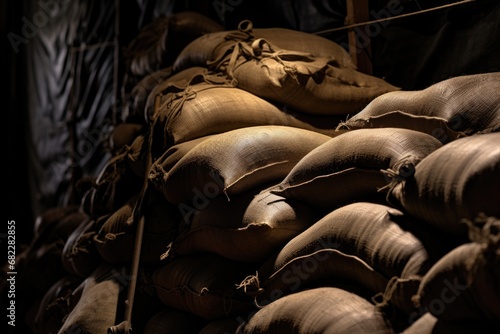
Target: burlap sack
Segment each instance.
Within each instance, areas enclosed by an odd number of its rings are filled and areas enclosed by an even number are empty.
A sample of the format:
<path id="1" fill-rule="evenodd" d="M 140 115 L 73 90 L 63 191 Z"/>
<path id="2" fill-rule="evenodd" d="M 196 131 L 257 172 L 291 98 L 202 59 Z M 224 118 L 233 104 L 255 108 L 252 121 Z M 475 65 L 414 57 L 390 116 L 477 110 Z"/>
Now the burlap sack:
<path id="1" fill-rule="evenodd" d="M 327 58 L 317 57 L 308 52 L 302 52 L 286 49 L 282 49 L 265 39 L 256 39 L 236 43 L 222 51 L 219 57 L 209 62 L 209 68 L 215 72 L 219 72 L 228 76 L 235 86 L 265 99 L 306 114 L 323 115 L 345 115 L 358 113 L 375 98 L 383 94 L 401 89 L 377 77 L 365 74 L 354 69 L 338 67 L 337 63 Z"/>
<path id="2" fill-rule="evenodd" d="M 470 136 L 458 139 L 445 145 L 431 153 L 416 166 L 414 175 L 404 179 L 398 178 L 394 183 L 389 194 L 393 202 L 401 206 L 412 215 L 448 233 L 460 236 L 466 236 L 467 226 L 462 223 L 462 219 L 474 219 L 480 213 L 492 216 L 500 216 L 500 205 L 498 205 L 498 198 L 491 194 L 496 194 L 500 188 L 500 139 L 500 133 L 488 133 Z"/>
<path id="3" fill-rule="evenodd" d="M 328 141 L 331 137 L 312 131 L 293 127 L 268 125 L 242 128 L 214 135 L 198 144 L 179 160 L 170 170 L 165 178 L 160 175 L 150 180 L 164 195 L 169 202 L 175 204 L 190 202 L 197 196 L 202 196 L 213 198 L 217 196 L 230 196 L 241 193 L 283 178 L 299 160 L 313 149 Z"/>
<path id="4" fill-rule="evenodd" d="M 313 34 L 296 30 L 281 28 L 254 28 L 251 21 L 245 20 L 239 23 L 238 30 L 225 31 L 209 33 L 199 37 L 186 46 L 178 56 L 173 65 L 173 68 L 175 72 L 194 66 L 206 66 L 208 62 L 219 57 L 227 48 L 240 41 L 248 41 L 260 38 L 264 38 L 278 47 L 284 49 L 310 53 L 315 56 L 327 58 L 339 67 L 355 69 L 356 67 L 353 62 L 347 51 L 338 44 L 326 38 Z"/>
<path id="5" fill-rule="evenodd" d="M 414 297 L 415 305 L 422 311 L 428 311 L 438 319 L 446 322 L 479 321 L 500 328 L 500 292 L 498 288 L 498 282 L 500 282 L 500 256 L 498 251 L 500 243 L 500 221 L 495 217 L 489 217 L 479 216 L 474 223 L 470 222 L 471 226 L 470 232 L 471 242 L 458 246 L 440 259 L 428 272 L 423 278 L 418 291 Z"/>
<path id="6" fill-rule="evenodd" d="M 378 333 L 395 333 L 382 314 L 370 302 L 354 293 L 342 289 L 331 287 L 322 287 L 296 293 L 282 298 L 264 307 L 254 314 L 246 324 L 240 326 L 238 333 L 253 334 L 289 333 L 326 334 Z"/>
<path id="7" fill-rule="evenodd" d="M 120 275 L 125 269 L 121 269 L 115 268 L 107 264 L 102 264 L 86 279 L 74 290 L 71 303 L 76 303 L 76 304 L 65 320 L 63 325 L 57 333 L 62 334 L 72 333 L 76 332 L 86 334 L 107 333 L 109 327 L 114 326 L 118 320 L 118 307 L 120 299 L 120 293 L 129 282 L 125 277 Z"/>
<path id="8" fill-rule="evenodd" d="M 162 195 L 152 191 L 150 191 L 147 201 L 142 211 L 145 218 L 145 222 L 141 253 L 141 260 L 144 265 L 159 265 L 161 256 L 165 248 L 175 237 L 180 219 L 178 211 L 176 207 L 166 202 Z M 97 232 L 93 237 L 94 243 L 101 257 L 109 263 L 120 264 L 131 263 L 134 253 L 137 222 L 129 219 L 131 219 L 134 207 L 136 204 L 137 196 L 133 198 L 105 220 L 99 228 Z"/>
<path id="9" fill-rule="evenodd" d="M 191 211 L 183 209 L 190 220 L 186 221 L 189 225 L 173 242 L 169 251 L 175 254 L 190 254 L 198 252 L 211 252 L 233 260 L 249 262 L 261 262 L 277 251 L 287 242 L 310 226 L 318 219 L 319 215 L 314 209 L 297 202 L 287 200 L 282 197 L 268 193 L 261 193 L 255 196 L 253 191 L 232 198 L 229 203 L 225 197 L 215 198 Z M 184 208 L 187 206 L 178 206 Z"/>
<path id="10" fill-rule="evenodd" d="M 201 253 L 175 259 L 160 267 L 154 273 L 152 279 L 158 295 L 160 299 L 166 306 L 189 312 L 205 319 L 212 320 L 246 312 L 254 307 L 250 298 L 237 289 L 236 286 L 245 276 L 254 271 L 253 267 L 246 263 L 234 262 L 212 254 Z"/>
<path id="11" fill-rule="evenodd" d="M 299 161 L 285 178 L 275 187 L 271 188 L 271 192 L 289 198 L 295 199 L 316 207 L 336 208 L 354 201 L 365 200 L 378 195 L 385 195 L 386 191 L 385 186 L 391 181 L 380 171 L 388 166 L 394 170 L 394 178 L 403 178 L 411 175 L 419 161 L 438 148 L 442 146 L 438 140 L 427 134 L 412 130 L 396 128 L 385 128 L 381 129 L 364 129 L 349 131 L 333 138 L 310 152 Z"/>
<path id="12" fill-rule="evenodd" d="M 249 294 L 256 295 L 256 300 L 259 304 L 266 304 L 284 296 L 307 288 L 312 285 L 350 283 L 370 290 L 372 296 L 379 294 L 384 298 L 383 303 L 388 303 L 408 313 L 414 309 L 411 298 L 417 290 L 420 279 L 448 248 L 440 249 L 435 245 L 441 236 L 434 236 L 424 244 L 411 232 L 419 228 L 410 226 L 418 223 L 398 210 L 381 204 L 361 202 L 348 205 L 331 212 L 287 243 L 278 253 L 260 266 L 257 277 L 248 280 L 241 285 Z M 387 285 L 390 280 L 397 280 L 392 284 L 398 286 L 387 291 Z M 408 226 L 401 227 L 405 221 Z"/>
<path id="13" fill-rule="evenodd" d="M 375 99 L 360 112 L 346 121 L 340 128 L 355 129 L 369 127 L 405 127 L 423 131 L 434 136 L 444 143 L 448 142 L 466 135 L 500 131 L 500 97 L 498 93 L 500 89 L 500 72 L 493 72 L 470 75 L 458 76 L 434 84 L 425 89 L 417 91 L 398 91 L 385 94 Z"/>
<path id="14" fill-rule="evenodd" d="M 225 79 L 221 82 L 214 82 L 213 77 L 198 76 L 184 89 L 178 90 L 171 87 L 168 93 L 159 96 L 160 102 L 156 113 L 153 118 L 154 146 L 159 150 L 164 150 L 173 145 L 201 137 L 225 132 L 245 127 L 269 125 L 295 127 L 330 135 L 335 135 L 335 130 L 340 121 L 340 117 L 323 117 L 283 110 L 270 102 L 244 90 L 235 87 Z"/>
<path id="15" fill-rule="evenodd" d="M 72 232 L 66 241 L 62 250 L 62 264 L 64 268 L 68 273 L 77 277 L 87 278 L 103 261 L 95 246 L 93 239 L 96 232 L 96 220 L 92 219 L 86 219 Z"/>

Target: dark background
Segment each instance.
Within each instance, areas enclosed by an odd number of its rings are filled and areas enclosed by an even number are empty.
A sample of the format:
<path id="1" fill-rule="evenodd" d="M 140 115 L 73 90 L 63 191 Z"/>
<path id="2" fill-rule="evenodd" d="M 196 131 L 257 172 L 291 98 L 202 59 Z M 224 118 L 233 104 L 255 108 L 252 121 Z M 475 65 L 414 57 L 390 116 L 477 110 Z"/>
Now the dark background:
<path id="1" fill-rule="evenodd" d="M 311 32 L 317 32 L 343 26 L 346 14 L 345 0 L 205 0 L 180 1 L 139 0 L 135 1 L 93 0 L 2 1 L 0 24 L 2 31 L 1 65 L 4 84 L 2 90 L 3 109 L 7 115 L 7 156 L 3 163 L 7 165 L 7 185 L 2 190 L 6 198 L 7 218 L 16 220 L 18 246 L 31 240 L 34 221 L 39 214 L 51 207 L 71 204 L 78 200 L 74 188 L 75 180 L 88 175 L 95 175 L 110 156 L 104 144 L 107 135 L 116 122 L 117 105 L 116 90 L 123 77 L 123 50 L 138 33 L 140 29 L 157 18 L 188 10 L 202 13 L 229 29 L 235 29 L 242 19 L 251 19 L 256 27 L 281 27 Z M 478 0 L 464 5 L 386 22 L 371 27 L 371 58 L 374 75 L 406 90 L 422 89 L 436 82 L 458 75 L 500 71 L 500 2 L 496 0 Z M 453 2 L 447 1 L 402 0 L 394 2 L 403 14 Z M 370 1 L 370 19 L 376 19 L 388 12 L 388 0 Z M 346 46 L 347 30 L 321 35 Z"/>

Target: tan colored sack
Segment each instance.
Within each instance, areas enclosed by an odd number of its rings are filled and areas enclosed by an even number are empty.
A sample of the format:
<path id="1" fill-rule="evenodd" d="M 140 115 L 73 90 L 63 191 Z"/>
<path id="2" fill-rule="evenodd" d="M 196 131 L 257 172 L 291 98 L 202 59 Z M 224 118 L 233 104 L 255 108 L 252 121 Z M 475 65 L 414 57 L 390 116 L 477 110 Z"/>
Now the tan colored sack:
<path id="1" fill-rule="evenodd" d="M 83 221 L 70 235 L 66 241 L 62 250 L 62 264 L 65 270 L 70 274 L 79 277 L 85 278 L 89 276 L 103 261 L 95 246 L 93 239 L 96 233 L 96 220 L 90 218 Z"/>
<path id="2" fill-rule="evenodd" d="M 92 218 L 96 218 L 116 211 L 133 196 L 139 192 L 143 184 L 143 180 L 134 173 L 130 166 L 127 158 L 128 148 L 124 148 L 124 150 L 111 157 L 101 169 L 98 173 L 90 189 L 85 194 L 82 200 L 81 209 Z"/>
<path id="3" fill-rule="evenodd" d="M 143 209 L 143 213 L 145 217 L 145 224 L 141 252 L 141 263 L 148 265 L 159 265 L 161 256 L 165 248 L 174 238 L 181 218 L 176 207 L 166 202 L 162 195 L 150 190 L 147 201 Z M 132 261 L 135 244 L 135 239 L 137 222 L 131 220 L 134 207 L 136 204 L 137 196 L 133 198 L 103 222 L 99 229 L 93 238 L 97 250 L 103 259 L 109 263 L 118 264 L 124 264 Z"/>
<path id="4" fill-rule="evenodd" d="M 81 278 L 69 275 L 60 279 L 51 286 L 46 292 L 42 299 L 35 317 L 36 334 L 51 333 L 57 333 L 62 326 L 66 317 L 68 316 L 71 311 L 71 306 L 69 302 L 69 299 L 72 293 L 82 282 Z"/>
<path id="5" fill-rule="evenodd" d="M 166 150 L 163 154 L 156 159 L 152 164 L 149 171 L 148 178 L 152 180 L 152 185 L 156 187 L 160 193 L 163 189 L 155 186 L 158 184 L 161 185 L 165 180 L 169 172 L 174 165 L 191 150 L 200 143 L 211 137 L 209 136 L 205 136 L 191 140 L 172 146 Z"/>
<path id="6" fill-rule="evenodd" d="M 280 249 L 283 245 L 315 222 L 319 215 L 314 209 L 293 201 L 289 201 L 279 196 L 268 193 L 261 193 L 254 197 L 254 192 L 234 196 L 229 203 L 225 197 L 217 198 L 211 200 L 196 210 L 189 211 L 184 209 L 189 218 L 187 229 L 177 236 L 167 253 L 186 255 L 199 252 L 211 252 L 232 260 L 251 262 L 261 262 Z M 180 208 L 184 208 L 181 203 Z"/>
<path id="7" fill-rule="evenodd" d="M 466 236 L 467 226 L 462 223 L 462 219 L 472 220 L 481 213 L 491 216 L 500 216 L 500 207 L 497 195 L 500 185 L 500 133 L 485 133 L 461 138 L 447 144 L 431 153 L 416 166 L 414 175 L 404 179 L 398 178 L 393 184 L 389 194 L 392 201 L 414 216 L 448 233 L 460 236 Z"/>
<path id="8" fill-rule="evenodd" d="M 268 125 L 242 128 L 215 135 L 197 145 L 181 158 L 169 172 L 164 179 L 159 176 L 150 180 L 156 188 L 161 190 L 167 200 L 172 204 L 191 203 L 196 197 L 203 196 L 211 198 L 225 195 L 229 197 L 247 191 L 283 178 L 301 158 L 315 148 L 332 138 L 312 131 L 292 127 Z"/>
<path id="9" fill-rule="evenodd" d="M 290 49 L 282 49 L 265 39 L 256 39 L 236 43 L 226 50 L 217 58 L 209 62 L 209 68 L 215 72 L 227 75 L 233 82 L 235 86 L 265 99 L 294 110 L 308 114 L 321 115 L 341 115 L 356 114 L 375 98 L 387 92 L 396 91 L 400 89 L 377 77 L 365 74 L 350 68 L 343 68 L 329 58 L 323 57 L 316 57 L 308 52 L 301 52 Z"/>
<path id="10" fill-rule="evenodd" d="M 295 127 L 330 135 L 334 135 L 336 128 L 340 121 L 340 117 L 322 117 L 286 111 L 282 110 L 270 102 L 255 95 L 235 87 L 225 79 L 216 78 L 223 81 L 219 83 L 214 82 L 213 75 L 209 78 L 197 76 L 189 86 L 182 90 L 171 88 L 169 92 L 161 95 L 158 111 L 153 117 L 154 145 L 158 151 L 168 149 L 170 146 L 201 137 L 225 132 L 245 127 L 269 125 Z"/>
<path id="11" fill-rule="evenodd" d="M 442 146 L 438 140 L 427 134 L 412 130 L 396 128 L 385 128 L 381 129 L 363 129 L 345 132 L 333 138 L 310 152 L 301 159 L 279 184 L 270 191 L 286 198 L 299 200 L 313 206 L 333 209 L 354 201 L 367 200 L 373 201 L 372 197 L 385 196 L 385 191 L 378 192 L 387 185 L 389 181 L 380 170 L 390 168 L 395 170 L 394 176 L 403 178 L 411 175 L 419 161 L 438 148 Z"/>
<path id="12" fill-rule="evenodd" d="M 418 291 L 414 297 L 414 301 L 419 310 L 420 314 L 427 311 L 440 320 L 449 322 L 478 321 L 498 327 L 500 323 L 500 292 L 498 282 L 500 282 L 500 256 L 499 252 L 500 240 L 500 220 L 495 217 L 478 217 L 474 223 L 470 223 L 471 227 L 469 234 L 471 238 L 471 242 L 458 246 L 440 259 L 427 273 L 423 278 Z M 418 313 L 413 315 L 414 318 L 418 317 Z"/>
<path id="13" fill-rule="evenodd" d="M 368 106 L 345 122 L 341 128 L 355 129 L 369 127 L 408 127 L 414 129 L 421 130 L 434 136 L 444 143 L 466 135 L 500 131 L 500 97 L 498 93 L 500 89 L 500 72 L 492 72 L 454 77 L 434 84 L 425 89 L 417 91 L 400 91 L 390 92 L 374 99 Z M 392 113 L 397 112 L 397 117 Z"/>
<path id="14" fill-rule="evenodd" d="M 347 51 L 338 44 L 326 38 L 313 34 L 296 30 L 281 28 L 254 28 L 251 21 L 245 20 L 239 23 L 238 30 L 233 30 L 208 33 L 194 40 L 184 48 L 172 66 L 175 72 L 194 66 L 206 66 L 209 61 L 215 59 L 229 47 L 240 41 L 246 41 L 263 38 L 283 49 L 306 52 L 318 57 L 325 57 L 336 63 L 338 67 L 355 69 L 355 66 Z"/>
<path id="15" fill-rule="evenodd" d="M 330 287 L 322 287 L 292 294 L 282 298 L 262 308 L 244 325 L 240 327 L 238 333 L 251 334 L 274 334 L 289 333 L 322 334 L 387 333 L 396 333 L 388 323 L 383 314 L 376 310 L 373 304 L 356 294 L 342 289 Z"/>
<path id="16" fill-rule="evenodd" d="M 202 318 L 212 320 L 246 312 L 254 307 L 250 298 L 236 289 L 236 284 L 240 282 L 245 276 L 254 271 L 253 267 L 246 263 L 234 262 L 212 254 L 201 253 L 177 258 L 158 268 L 154 273 L 152 279 L 159 298 L 166 306 L 189 312 Z"/>
<path id="17" fill-rule="evenodd" d="M 352 284 L 371 291 L 371 296 L 378 294 L 383 295 L 386 302 L 406 312 L 410 312 L 414 309 L 411 298 L 417 290 L 420 278 L 449 248 L 440 248 L 434 244 L 441 239 L 441 235 L 428 236 L 425 244 L 411 232 L 419 230 L 418 223 L 398 210 L 381 204 L 360 202 L 347 205 L 331 212 L 291 240 L 275 255 L 261 265 L 257 277 L 249 277 L 242 285 L 249 294 L 256 295 L 256 301 L 259 305 L 266 304 L 284 296 L 319 284 Z M 396 287 L 386 291 L 387 284 L 392 278 Z"/>
<path id="18" fill-rule="evenodd" d="M 113 326 L 117 323 L 118 317 L 118 308 L 120 291 L 124 288 L 124 284 L 130 283 L 120 274 L 124 269 L 120 270 L 107 264 L 103 264 L 98 268 L 73 291 L 70 303 L 77 301 L 76 304 L 57 333 L 62 334 L 77 332 L 86 334 L 103 333 L 107 333 L 109 327 Z"/>

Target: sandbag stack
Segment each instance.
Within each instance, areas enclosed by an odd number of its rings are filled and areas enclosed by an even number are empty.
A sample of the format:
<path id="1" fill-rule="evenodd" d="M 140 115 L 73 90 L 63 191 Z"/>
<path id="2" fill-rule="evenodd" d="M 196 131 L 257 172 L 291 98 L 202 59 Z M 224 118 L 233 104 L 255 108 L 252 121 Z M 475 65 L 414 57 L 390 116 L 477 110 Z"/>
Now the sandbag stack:
<path id="1" fill-rule="evenodd" d="M 379 78 L 358 72 L 344 48 L 320 36 L 279 28 L 254 28 L 249 20 L 241 23 L 238 30 L 225 31 L 204 21 L 186 29 L 191 39 L 170 63 L 162 57 L 165 42 L 150 42 L 150 51 L 129 58 L 134 87 L 125 87 L 126 109 L 122 122 L 111 135 L 112 158 L 90 182 L 79 206 L 67 209 L 52 219 L 61 224 L 61 238 L 54 254 L 62 266 L 49 273 L 38 298 L 36 334 L 45 328 L 62 333 L 79 330 L 83 333 L 106 333 L 109 327 L 122 322 L 132 261 L 140 216 L 146 224 L 141 239 L 140 275 L 133 309 L 134 332 L 211 333 L 351 333 L 355 332 L 410 333 L 454 330 L 464 320 L 492 331 L 500 329 L 498 254 L 498 190 L 500 186 L 500 99 L 500 74 L 490 73 L 449 79 L 422 91 L 407 92 Z M 44 248 L 50 226 L 55 230 L 56 222 L 37 223 L 37 240 L 27 253 Z M 459 295 L 441 299 L 450 281 Z M 173 23 L 163 20 L 143 34 Z M 149 72 L 150 64 L 164 66 Z"/>

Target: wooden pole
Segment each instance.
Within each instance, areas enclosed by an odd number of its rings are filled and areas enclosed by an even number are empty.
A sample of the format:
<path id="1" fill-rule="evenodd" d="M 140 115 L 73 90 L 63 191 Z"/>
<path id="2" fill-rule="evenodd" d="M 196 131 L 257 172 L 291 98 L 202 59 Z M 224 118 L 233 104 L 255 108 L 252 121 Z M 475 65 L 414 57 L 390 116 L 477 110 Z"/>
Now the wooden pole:
<path id="1" fill-rule="evenodd" d="M 356 27 L 348 30 L 349 53 L 353 61 L 356 65 L 359 71 L 371 75 L 373 72 L 371 59 L 371 43 L 369 33 L 368 35 L 366 27 Z M 369 10 L 369 5 L 368 0 L 347 0 L 347 15 L 345 25 L 351 25 L 357 23 L 368 21 L 370 19 Z"/>

